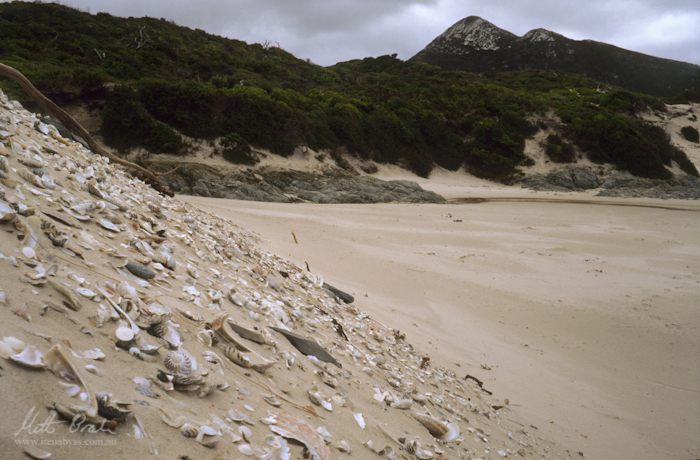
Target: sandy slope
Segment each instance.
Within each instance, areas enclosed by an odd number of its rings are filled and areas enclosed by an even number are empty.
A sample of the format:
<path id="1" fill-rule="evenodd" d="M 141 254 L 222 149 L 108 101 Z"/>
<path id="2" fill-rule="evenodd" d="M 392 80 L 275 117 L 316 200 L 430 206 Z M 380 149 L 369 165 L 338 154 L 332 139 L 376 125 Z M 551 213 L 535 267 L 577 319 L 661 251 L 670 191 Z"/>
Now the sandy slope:
<path id="1" fill-rule="evenodd" d="M 630 459 L 697 458 L 700 454 L 700 310 L 700 205 L 693 202 L 627 200 L 627 204 L 678 206 L 687 210 L 563 203 L 493 202 L 465 205 L 286 205 L 181 197 L 187 201 L 261 234 L 262 245 L 301 264 L 308 262 L 312 271 L 357 294 L 357 305 L 381 321 L 404 330 L 419 347 L 431 350 L 432 359 L 461 373 L 479 375 L 496 396 L 509 397 L 514 408 L 513 420 L 527 420 L 538 427 L 540 434 L 590 458 Z M 511 195 L 514 189 L 490 190 L 477 183 L 466 185 L 476 197 L 481 192 L 500 197 Z M 432 187 L 443 190 L 464 191 L 464 186 L 442 182 Z M 517 190 L 517 196 L 556 197 Z M 299 242 L 293 243 L 292 230 Z"/>

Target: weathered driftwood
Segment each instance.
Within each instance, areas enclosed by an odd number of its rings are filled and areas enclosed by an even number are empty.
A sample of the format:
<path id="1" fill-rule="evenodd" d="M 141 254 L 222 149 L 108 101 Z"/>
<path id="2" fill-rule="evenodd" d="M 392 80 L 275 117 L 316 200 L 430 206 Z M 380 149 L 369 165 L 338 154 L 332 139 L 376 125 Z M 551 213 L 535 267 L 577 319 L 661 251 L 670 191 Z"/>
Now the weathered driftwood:
<path id="1" fill-rule="evenodd" d="M 34 102 L 59 121 L 76 136 L 82 138 L 93 152 L 109 158 L 111 162 L 119 164 L 129 169 L 134 176 L 144 181 L 160 192 L 172 196 L 172 191 L 166 186 L 160 182 L 159 177 L 174 172 L 172 170 L 165 173 L 157 174 L 137 164 L 119 157 L 106 150 L 96 142 L 86 129 L 69 114 L 57 105 L 37 89 L 26 76 L 17 70 L 0 62 L 0 76 L 7 78 L 17 83 Z"/>

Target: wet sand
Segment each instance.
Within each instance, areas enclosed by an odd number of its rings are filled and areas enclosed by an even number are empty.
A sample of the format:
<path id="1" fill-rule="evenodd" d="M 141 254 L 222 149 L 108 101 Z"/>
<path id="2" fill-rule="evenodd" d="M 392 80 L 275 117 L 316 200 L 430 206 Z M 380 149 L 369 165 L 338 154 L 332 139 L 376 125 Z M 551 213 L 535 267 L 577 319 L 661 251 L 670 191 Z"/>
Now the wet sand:
<path id="1" fill-rule="evenodd" d="M 584 196 L 583 202 L 571 203 L 571 198 L 520 192 L 513 197 L 512 189 L 481 194 L 502 200 L 470 200 L 471 204 L 427 205 L 333 205 L 256 203 L 196 197 L 180 197 L 261 235 L 260 245 L 324 276 L 327 281 L 355 294 L 357 305 L 381 322 L 406 332 L 411 341 L 431 353 L 431 359 L 460 373 L 477 376 L 496 397 L 509 398 L 513 420 L 529 420 L 543 436 L 589 458 L 698 458 L 700 454 L 700 255 L 700 204 L 686 201 L 616 200 Z M 522 200 L 536 195 L 548 202 Z M 451 198 L 459 198 L 459 190 L 453 189 Z M 608 202 L 626 206 L 600 205 Z"/>

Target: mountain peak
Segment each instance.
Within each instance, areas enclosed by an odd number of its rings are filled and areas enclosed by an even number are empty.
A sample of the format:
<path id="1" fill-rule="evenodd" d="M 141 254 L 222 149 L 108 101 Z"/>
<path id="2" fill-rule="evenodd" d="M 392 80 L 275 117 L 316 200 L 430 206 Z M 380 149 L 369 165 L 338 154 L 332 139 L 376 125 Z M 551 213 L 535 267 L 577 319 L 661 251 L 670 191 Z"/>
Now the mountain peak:
<path id="1" fill-rule="evenodd" d="M 497 50 L 501 48 L 503 39 L 515 38 L 515 35 L 498 27 L 478 16 L 470 16 L 455 23 L 435 40 L 442 45 L 449 44 L 455 46 L 464 46 L 473 48 L 479 50 Z"/>
<path id="2" fill-rule="evenodd" d="M 532 42 L 553 42 L 558 38 L 564 36 L 543 28 L 537 28 L 529 31 L 523 35 L 522 39 Z"/>
<path id="3" fill-rule="evenodd" d="M 435 65 L 448 69 L 475 72 L 489 72 L 531 70 L 550 70 L 578 74 L 586 77 L 632 90 L 662 96 L 673 96 L 700 87 L 700 66 L 692 64 L 658 58 L 619 48 L 609 44 L 587 40 L 572 40 L 558 33 L 542 28 L 534 28 L 521 37 L 500 28 L 478 16 L 469 16 L 457 22 L 410 59 Z"/>

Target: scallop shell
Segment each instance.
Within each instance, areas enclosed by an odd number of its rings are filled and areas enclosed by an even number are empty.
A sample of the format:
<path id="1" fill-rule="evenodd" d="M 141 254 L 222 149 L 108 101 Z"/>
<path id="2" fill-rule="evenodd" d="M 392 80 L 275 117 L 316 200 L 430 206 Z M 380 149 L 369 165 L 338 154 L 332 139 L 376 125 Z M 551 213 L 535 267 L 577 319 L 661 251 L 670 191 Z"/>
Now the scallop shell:
<path id="1" fill-rule="evenodd" d="M 196 438 L 199 434 L 200 430 L 197 426 L 188 422 L 186 422 L 180 427 L 180 431 L 183 436 L 187 438 Z"/>
<path id="2" fill-rule="evenodd" d="M 193 364 L 189 354 L 181 351 L 169 351 L 166 355 L 164 362 L 166 369 L 175 374 L 186 375 L 190 375 L 193 370 Z"/>

